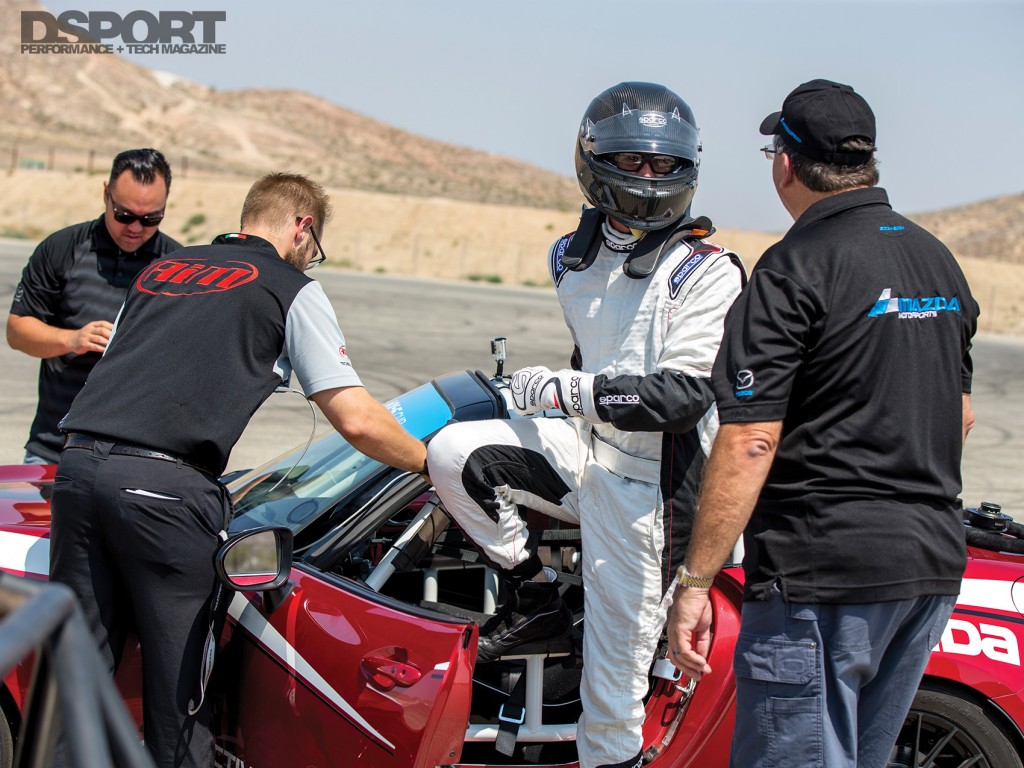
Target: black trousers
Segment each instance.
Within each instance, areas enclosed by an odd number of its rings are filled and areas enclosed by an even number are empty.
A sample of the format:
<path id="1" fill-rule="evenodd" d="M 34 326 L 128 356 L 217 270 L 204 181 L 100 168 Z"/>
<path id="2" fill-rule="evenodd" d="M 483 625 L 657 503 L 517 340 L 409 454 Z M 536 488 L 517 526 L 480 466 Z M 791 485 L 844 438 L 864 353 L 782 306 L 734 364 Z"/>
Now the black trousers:
<path id="1" fill-rule="evenodd" d="M 190 702 L 199 700 L 202 649 L 209 627 L 209 605 L 216 579 L 212 558 L 220 542 L 218 535 L 230 521 L 230 500 L 226 489 L 215 479 L 185 465 L 155 459 L 109 454 L 111 443 L 98 442 L 92 449 L 64 449 L 59 462 L 53 491 L 50 577 L 73 588 L 112 674 L 118 666 L 129 634 L 136 631 L 143 653 L 144 740 L 157 766 L 212 766 L 213 754 L 210 706 L 206 702 L 195 716 L 188 715 Z"/>

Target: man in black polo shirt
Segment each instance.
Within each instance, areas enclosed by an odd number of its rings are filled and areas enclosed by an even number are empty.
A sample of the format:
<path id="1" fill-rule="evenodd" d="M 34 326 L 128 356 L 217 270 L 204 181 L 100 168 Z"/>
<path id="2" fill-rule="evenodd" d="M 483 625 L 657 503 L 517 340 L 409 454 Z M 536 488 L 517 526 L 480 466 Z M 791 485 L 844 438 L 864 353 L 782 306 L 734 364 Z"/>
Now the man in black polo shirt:
<path id="1" fill-rule="evenodd" d="M 959 495 L 961 449 L 971 424 L 971 344 L 979 309 L 954 258 L 938 240 L 891 209 L 885 191 L 876 187 L 874 115 L 865 101 L 848 86 L 816 79 L 797 87 L 760 128 L 774 143 L 766 148 L 779 198 L 796 222 L 781 242 L 766 251 L 727 318 L 725 336 L 712 376 L 722 426 L 711 451 L 682 585 L 676 593 L 669 628 L 671 659 L 692 678 L 707 674 L 711 616 L 707 585 L 743 531 L 745 584 L 741 628 L 734 661 L 737 683 L 737 716 L 731 765 L 885 767 L 930 655 L 953 609 L 966 559 Z"/>
<path id="2" fill-rule="evenodd" d="M 39 244 L 25 268 L 13 300 L 7 326 L 7 341 L 12 348 L 41 359 L 37 409 L 26 445 L 26 463 L 56 463 L 64 441 L 56 425 L 67 412 L 108 342 L 113 322 L 136 273 L 160 256 L 182 246 L 159 231 L 171 184 L 171 169 L 162 154 L 155 149 L 132 149 L 116 155 L 108 181 L 103 184 L 105 212 L 100 218 L 57 231 Z"/>
<path id="3" fill-rule="evenodd" d="M 217 480 L 250 417 L 276 388 L 289 381 L 293 370 L 304 392 L 352 446 L 380 462 L 418 473 L 425 470 L 426 448 L 365 390 L 348 356 L 346 342 L 325 292 L 304 270 L 324 259 L 317 236 L 331 216 L 330 200 L 319 184 L 295 174 L 271 174 L 256 182 L 247 195 L 241 215 L 242 232 L 219 236 L 211 245 L 185 248 L 152 264 L 134 279 L 105 353 L 60 425 L 68 434 L 53 489 L 50 577 L 73 588 L 111 672 L 116 668 L 128 631 L 137 631 L 143 657 L 145 743 L 157 766 L 211 766 L 214 758 L 209 699 L 202 695 L 201 670 L 215 576 L 213 558 L 231 514 L 229 491 Z"/>

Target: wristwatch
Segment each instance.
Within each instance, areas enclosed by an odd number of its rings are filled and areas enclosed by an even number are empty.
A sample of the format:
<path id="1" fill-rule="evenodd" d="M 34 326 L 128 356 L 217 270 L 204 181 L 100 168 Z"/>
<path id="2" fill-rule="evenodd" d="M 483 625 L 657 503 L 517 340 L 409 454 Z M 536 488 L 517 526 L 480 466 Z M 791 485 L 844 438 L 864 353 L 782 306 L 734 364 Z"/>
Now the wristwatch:
<path id="1" fill-rule="evenodd" d="M 710 589 L 714 581 L 714 577 L 698 577 L 689 573 L 685 565 L 681 565 L 678 569 L 679 586 L 686 588 Z"/>

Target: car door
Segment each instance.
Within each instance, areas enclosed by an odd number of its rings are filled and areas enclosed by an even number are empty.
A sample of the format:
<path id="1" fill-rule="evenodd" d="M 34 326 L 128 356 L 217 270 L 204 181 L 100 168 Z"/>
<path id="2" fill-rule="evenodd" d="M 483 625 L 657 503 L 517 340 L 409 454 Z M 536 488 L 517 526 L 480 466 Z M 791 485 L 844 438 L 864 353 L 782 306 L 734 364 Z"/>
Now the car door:
<path id="1" fill-rule="evenodd" d="M 460 753 L 469 713 L 472 670 L 471 650 L 476 648 L 473 624 L 454 619 L 446 621 L 421 614 L 354 582 L 298 566 L 292 570 L 292 592 L 271 614 L 261 600 L 235 596 L 230 609 L 232 634 L 216 666 L 223 679 L 217 747 L 219 765 L 234 766 L 432 766 L 454 762 Z"/>
<path id="2" fill-rule="evenodd" d="M 434 766 L 457 761 L 469 718 L 476 625 L 376 591 L 362 576 L 369 551 L 379 551 L 384 528 L 396 535 L 421 506 L 427 483 L 418 476 L 399 473 L 383 479 L 355 503 L 336 512 L 337 524 L 297 555 L 287 597 L 234 597 L 229 610 L 232 634 L 216 667 L 224 676 L 219 757 L 226 766 L 332 766 L 346 764 L 365 766 Z"/>

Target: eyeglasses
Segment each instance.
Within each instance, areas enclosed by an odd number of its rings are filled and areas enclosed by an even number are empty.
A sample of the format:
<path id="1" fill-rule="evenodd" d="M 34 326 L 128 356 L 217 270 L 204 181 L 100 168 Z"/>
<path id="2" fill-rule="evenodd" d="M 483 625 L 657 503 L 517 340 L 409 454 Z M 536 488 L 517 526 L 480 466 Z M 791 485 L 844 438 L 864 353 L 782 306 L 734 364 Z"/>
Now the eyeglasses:
<path id="1" fill-rule="evenodd" d="M 645 163 L 649 165 L 652 171 L 659 174 L 668 174 L 689 163 L 688 161 L 674 156 L 661 154 L 656 155 L 630 152 L 620 152 L 603 156 L 606 160 L 619 169 L 630 173 L 639 171 Z"/>
<path id="2" fill-rule="evenodd" d="M 768 160 L 773 160 L 777 153 L 783 152 L 783 150 L 777 148 L 773 145 L 768 145 L 760 149 Z"/>
<path id="3" fill-rule="evenodd" d="M 317 251 L 307 264 L 306 269 L 310 269 L 323 262 L 326 258 L 322 246 L 319 241 L 312 226 L 311 225 L 309 231 L 313 239 Z"/>
<path id="4" fill-rule="evenodd" d="M 107 197 L 111 205 L 115 221 L 121 224 L 129 225 L 137 221 L 144 227 L 154 227 L 158 226 L 165 216 L 163 210 L 142 215 L 137 215 L 129 211 L 120 208 L 114 200 L 108 190 Z"/>

